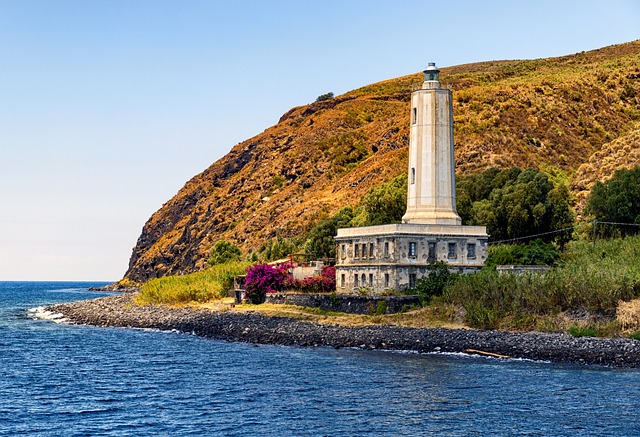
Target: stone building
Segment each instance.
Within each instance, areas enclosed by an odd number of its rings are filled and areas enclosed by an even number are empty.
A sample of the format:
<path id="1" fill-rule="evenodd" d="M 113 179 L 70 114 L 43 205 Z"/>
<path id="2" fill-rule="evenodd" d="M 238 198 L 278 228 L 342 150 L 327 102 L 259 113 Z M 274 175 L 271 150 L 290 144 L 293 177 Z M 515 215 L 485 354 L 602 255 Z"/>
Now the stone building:
<path id="1" fill-rule="evenodd" d="M 424 81 L 421 88 L 412 93 L 408 175 L 407 209 L 401 224 L 339 229 L 336 238 L 337 248 L 336 257 L 337 292 L 342 293 L 354 293 L 366 286 L 374 294 L 380 294 L 386 291 L 413 288 L 417 279 L 428 274 L 428 264 L 435 261 L 446 261 L 454 271 L 470 272 L 481 268 L 486 260 L 488 235 L 484 226 L 463 226 L 456 210 L 455 189 L 452 92 L 440 86 L 439 71 L 432 62 L 424 72 Z"/>

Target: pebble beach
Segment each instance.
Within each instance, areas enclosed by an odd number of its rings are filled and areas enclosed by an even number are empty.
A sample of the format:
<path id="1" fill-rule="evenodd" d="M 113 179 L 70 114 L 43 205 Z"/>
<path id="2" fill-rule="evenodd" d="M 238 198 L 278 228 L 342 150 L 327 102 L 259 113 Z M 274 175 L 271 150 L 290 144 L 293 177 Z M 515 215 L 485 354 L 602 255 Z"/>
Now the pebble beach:
<path id="1" fill-rule="evenodd" d="M 201 309 L 187 307 L 173 308 L 162 306 L 137 306 L 132 301 L 133 293 L 122 293 L 100 298 L 50 306 L 45 310 L 61 315 L 67 323 L 89 325 L 101 327 L 146 328 L 165 330 L 174 330 L 214 339 L 257 344 L 271 344 L 302 347 L 324 347 L 374 349 L 396 351 L 411 351 L 419 353 L 477 353 L 493 356 L 567 363 L 574 363 L 632 368 L 640 367 L 640 341 L 623 338 L 597 338 L 585 337 L 577 338 L 561 333 L 513 332 L 464 329 L 428 328 L 410 328 L 391 325 L 378 325 L 351 327 L 307 322 L 285 317 L 270 317 L 255 313 Z"/>

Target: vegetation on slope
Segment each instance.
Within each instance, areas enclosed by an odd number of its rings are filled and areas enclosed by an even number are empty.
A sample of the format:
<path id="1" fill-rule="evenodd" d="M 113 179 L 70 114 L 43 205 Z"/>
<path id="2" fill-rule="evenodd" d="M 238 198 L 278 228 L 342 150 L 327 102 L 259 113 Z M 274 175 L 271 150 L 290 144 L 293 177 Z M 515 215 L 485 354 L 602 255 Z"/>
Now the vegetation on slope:
<path id="1" fill-rule="evenodd" d="M 410 92 L 421 82 L 421 74 L 415 74 L 370 85 L 345 94 L 292 109 L 282 116 L 279 123 L 262 133 L 235 146 L 226 156 L 192 179 L 146 223 L 132 255 L 126 277 L 137 282 L 170 274 L 186 273 L 203 269 L 210 249 L 217 240 L 225 240 L 240 246 L 246 254 L 279 236 L 285 240 L 307 234 L 314 225 L 346 206 L 355 207 L 368 191 L 406 172 Z M 491 166 L 552 169 L 569 177 L 592 157 L 606 146 L 616 155 L 627 146 L 637 149 L 632 131 L 637 130 L 640 119 L 640 40 L 597 50 L 553 59 L 489 62 L 442 68 L 442 82 L 453 89 L 454 103 L 457 171 L 461 174 L 477 173 Z M 575 194 L 583 190 L 600 174 L 582 170 L 579 182 L 570 186 Z M 628 138 L 622 146 L 614 141 L 620 138 Z"/>

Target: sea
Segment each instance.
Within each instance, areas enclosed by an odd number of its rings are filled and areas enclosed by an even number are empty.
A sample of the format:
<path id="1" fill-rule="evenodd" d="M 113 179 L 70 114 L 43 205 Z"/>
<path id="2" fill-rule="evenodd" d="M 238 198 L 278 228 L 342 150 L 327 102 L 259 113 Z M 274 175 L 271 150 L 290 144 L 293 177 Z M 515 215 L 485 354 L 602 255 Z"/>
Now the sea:
<path id="1" fill-rule="evenodd" d="M 53 436 L 426 436 L 522 435 L 533 436 L 640 436 L 640 370 L 488 358 L 458 354 L 423 354 L 348 349 L 259 346 L 200 338 L 186 333 L 70 325 L 42 317 L 43 305 L 87 299 L 105 295 L 87 290 L 102 283 L 72 282 L 0 282 L 0 435 Z"/>

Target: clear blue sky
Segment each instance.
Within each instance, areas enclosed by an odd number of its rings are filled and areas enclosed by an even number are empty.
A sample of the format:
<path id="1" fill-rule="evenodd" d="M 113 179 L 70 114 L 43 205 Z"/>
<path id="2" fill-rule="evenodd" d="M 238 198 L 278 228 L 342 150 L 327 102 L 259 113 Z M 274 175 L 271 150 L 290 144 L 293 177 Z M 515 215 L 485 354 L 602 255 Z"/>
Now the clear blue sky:
<path id="1" fill-rule="evenodd" d="M 528 59 L 564 55 L 640 38 L 640 1 L 427 1 L 325 0 L 321 1 L 77 0 L 0 0 L 0 280 L 118 280 L 124 274 L 132 248 L 146 220 L 191 178 L 228 152 L 232 146 L 272 126 L 287 109 L 314 101 L 318 95 L 331 91 L 337 95 L 370 83 L 421 71 L 429 60 L 443 66 L 498 59 Z"/>

